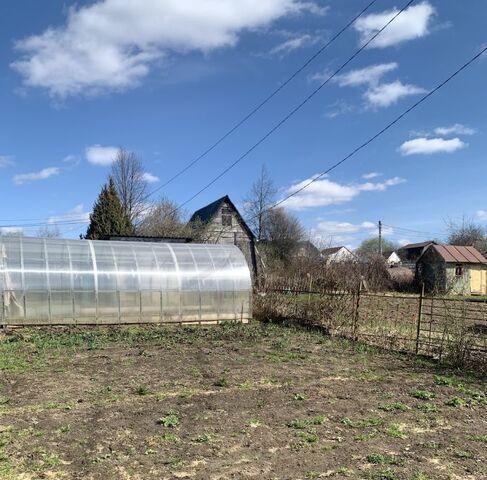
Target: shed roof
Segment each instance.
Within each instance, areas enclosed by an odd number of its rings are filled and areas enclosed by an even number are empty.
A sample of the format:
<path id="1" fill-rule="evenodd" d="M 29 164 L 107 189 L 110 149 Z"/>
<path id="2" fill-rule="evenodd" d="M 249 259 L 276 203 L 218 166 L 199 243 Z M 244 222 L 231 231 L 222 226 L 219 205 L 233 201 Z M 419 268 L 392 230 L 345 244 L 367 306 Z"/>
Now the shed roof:
<path id="1" fill-rule="evenodd" d="M 324 255 L 331 255 L 338 252 L 339 251 L 343 248 L 346 248 L 342 246 L 338 246 L 336 247 L 332 247 L 323 249 L 321 252 Z"/>
<path id="2" fill-rule="evenodd" d="M 427 250 L 433 248 L 441 257 L 446 263 L 467 263 L 478 264 L 487 263 L 487 259 L 473 246 L 465 246 L 443 245 L 430 245 Z"/>
<path id="3" fill-rule="evenodd" d="M 438 243 L 433 240 L 429 240 L 431 241 L 427 241 L 416 243 L 407 244 L 401 247 L 400 246 L 400 250 L 405 250 L 421 248 L 426 247 L 430 245 L 435 245 Z"/>

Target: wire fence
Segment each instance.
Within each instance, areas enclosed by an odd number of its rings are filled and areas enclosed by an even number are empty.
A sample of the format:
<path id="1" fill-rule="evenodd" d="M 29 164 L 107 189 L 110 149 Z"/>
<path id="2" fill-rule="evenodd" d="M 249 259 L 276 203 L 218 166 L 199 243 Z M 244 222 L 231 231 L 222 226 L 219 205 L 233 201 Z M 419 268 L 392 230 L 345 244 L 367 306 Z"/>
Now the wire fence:
<path id="1" fill-rule="evenodd" d="M 254 303 L 254 315 L 263 320 L 288 320 L 324 328 L 330 335 L 343 337 L 381 347 L 388 350 L 406 352 L 425 355 L 456 366 L 479 365 L 483 368 L 487 367 L 487 302 L 482 300 L 427 296 L 423 294 L 415 295 L 364 292 L 361 288 L 351 291 L 328 291 L 317 287 L 317 283 L 310 276 L 300 278 L 272 279 L 256 296 Z"/>

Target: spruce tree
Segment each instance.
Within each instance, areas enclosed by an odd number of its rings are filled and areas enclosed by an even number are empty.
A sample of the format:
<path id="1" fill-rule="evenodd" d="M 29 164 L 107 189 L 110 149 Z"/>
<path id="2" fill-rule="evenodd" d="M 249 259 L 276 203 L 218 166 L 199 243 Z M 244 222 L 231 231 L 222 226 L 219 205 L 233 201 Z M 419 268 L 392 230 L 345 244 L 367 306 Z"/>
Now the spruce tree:
<path id="1" fill-rule="evenodd" d="M 127 215 L 124 211 L 112 177 L 110 177 L 108 183 L 104 185 L 93 207 L 93 211 L 90 215 L 90 222 L 85 239 L 99 239 L 109 235 L 133 235 L 135 232 L 135 228 Z"/>

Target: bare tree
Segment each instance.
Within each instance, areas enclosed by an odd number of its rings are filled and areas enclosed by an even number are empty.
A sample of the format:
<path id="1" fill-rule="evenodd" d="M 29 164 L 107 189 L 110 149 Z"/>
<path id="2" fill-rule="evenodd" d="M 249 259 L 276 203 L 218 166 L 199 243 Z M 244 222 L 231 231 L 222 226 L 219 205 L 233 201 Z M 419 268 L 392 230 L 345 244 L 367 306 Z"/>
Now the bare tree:
<path id="1" fill-rule="evenodd" d="M 42 238 L 60 238 L 61 234 L 59 228 L 55 225 L 47 225 L 40 227 L 36 232 L 36 236 Z"/>
<path id="2" fill-rule="evenodd" d="M 465 246 L 473 246 L 478 249 L 481 253 L 486 254 L 487 252 L 487 233 L 484 227 L 475 223 L 472 219 L 464 216 L 459 222 L 451 219 L 447 220 L 448 238 L 448 243 L 452 245 Z"/>
<path id="3" fill-rule="evenodd" d="M 254 232 L 258 241 L 263 239 L 266 220 L 268 216 L 270 206 L 274 203 L 275 197 L 277 190 L 265 166 L 262 166 L 261 172 L 259 177 L 252 186 L 250 191 L 244 199 L 244 215 L 248 220 L 248 224 Z"/>
<path id="4" fill-rule="evenodd" d="M 115 161 L 112 165 L 111 174 L 124 211 L 129 218 L 131 222 L 136 223 L 145 208 L 145 201 L 147 197 L 147 182 L 145 179 L 145 172 L 142 163 L 134 153 L 120 147 Z"/>
<path id="5" fill-rule="evenodd" d="M 185 223 L 182 218 L 182 214 L 175 202 L 163 197 L 149 208 L 147 212 L 140 221 L 137 227 L 137 233 L 144 235 L 153 236 L 168 237 L 185 236 L 187 228 Z"/>

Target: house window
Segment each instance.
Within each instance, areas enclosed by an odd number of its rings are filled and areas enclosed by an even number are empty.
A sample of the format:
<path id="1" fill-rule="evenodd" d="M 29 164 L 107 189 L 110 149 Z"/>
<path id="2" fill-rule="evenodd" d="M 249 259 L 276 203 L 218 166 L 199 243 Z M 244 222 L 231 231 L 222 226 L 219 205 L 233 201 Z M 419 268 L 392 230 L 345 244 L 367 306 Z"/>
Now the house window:
<path id="1" fill-rule="evenodd" d="M 455 275 L 458 276 L 462 276 L 463 274 L 463 265 L 461 264 L 457 264 L 455 267 Z"/>
<path id="2" fill-rule="evenodd" d="M 231 227 L 232 225 L 232 210 L 228 207 L 223 207 L 222 210 L 222 226 L 227 227 Z"/>

